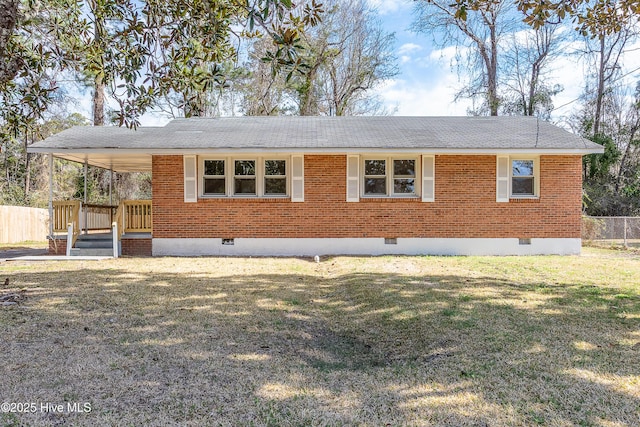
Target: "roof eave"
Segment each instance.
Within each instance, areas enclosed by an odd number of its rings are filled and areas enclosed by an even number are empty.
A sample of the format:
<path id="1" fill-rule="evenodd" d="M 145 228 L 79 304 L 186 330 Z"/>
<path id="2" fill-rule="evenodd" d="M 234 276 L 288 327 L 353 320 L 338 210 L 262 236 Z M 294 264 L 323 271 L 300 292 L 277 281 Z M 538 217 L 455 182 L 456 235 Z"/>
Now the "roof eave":
<path id="1" fill-rule="evenodd" d="M 604 153 L 604 147 L 566 148 L 502 148 L 498 147 L 484 148 L 432 147 L 390 148 L 368 147 L 310 147 L 280 148 L 251 147 L 241 148 L 224 147 L 212 148 L 208 147 L 184 149 L 150 148 L 141 149 L 131 148 L 79 148 L 69 149 L 57 147 L 30 147 L 26 150 L 30 153 L 51 154 L 57 156 L 103 154 L 116 154 L 125 155 L 129 154 L 148 155 L 170 155 L 230 153 L 279 153 L 302 154 L 328 154 L 377 153 L 420 153 L 460 155 L 468 154 L 481 155 L 510 154 L 567 155 L 577 155 L 600 154 Z"/>

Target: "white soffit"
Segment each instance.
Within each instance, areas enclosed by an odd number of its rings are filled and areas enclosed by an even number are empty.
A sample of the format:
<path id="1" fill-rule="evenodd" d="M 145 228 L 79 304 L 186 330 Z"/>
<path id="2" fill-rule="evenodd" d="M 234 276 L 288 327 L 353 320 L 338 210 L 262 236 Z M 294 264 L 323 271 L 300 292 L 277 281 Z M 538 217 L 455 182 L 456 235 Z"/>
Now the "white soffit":
<path id="1" fill-rule="evenodd" d="M 135 153 L 129 153 L 115 150 L 111 153 L 64 153 L 56 152 L 52 153 L 54 157 L 80 163 L 84 163 L 85 159 L 89 165 L 105 169 L 123 173 L 130 172 L 151 172 L 152 168 L 152 158 L 151 154 Z"/>

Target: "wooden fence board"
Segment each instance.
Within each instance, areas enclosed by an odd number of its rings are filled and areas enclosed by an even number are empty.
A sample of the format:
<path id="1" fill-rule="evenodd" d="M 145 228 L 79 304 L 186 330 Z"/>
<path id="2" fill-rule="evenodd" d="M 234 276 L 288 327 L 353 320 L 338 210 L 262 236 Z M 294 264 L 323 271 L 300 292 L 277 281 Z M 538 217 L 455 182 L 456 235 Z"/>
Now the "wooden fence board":
<path id="1" fill-rule="evenodd" d="M 48 228 L 48 219 L 49 215 L 46 209 L 12 206 L 0 206 L 0 243 L 17 243 L 27 241 L 44 241 L 49 233 Z"/>

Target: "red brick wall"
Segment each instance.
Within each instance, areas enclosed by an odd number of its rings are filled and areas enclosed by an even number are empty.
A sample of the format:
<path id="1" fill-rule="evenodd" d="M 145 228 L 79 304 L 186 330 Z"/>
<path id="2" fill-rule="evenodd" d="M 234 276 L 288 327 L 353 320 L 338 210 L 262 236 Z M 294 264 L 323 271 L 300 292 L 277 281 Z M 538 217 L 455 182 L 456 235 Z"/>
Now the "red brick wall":
<path id="1" fill-rule="evenodd" d="M 513 200 L 508 203 L 496 203 L 496 156 L 460 156 L 436 155 L 435 203 L 422 202 L 418 199 L 363 199 L 358 203 L 346 203 L 346 155 L 305 155 L 305 203 L 293 203 L 286 199 L 261 199 L 215 198 L 201 199 L 196 203 L 183 203 L 183 156 L 153 156 L 153 236 L 157 238 L 214 238 L 335 237 L 445 237 L 468 238 L 486 237 L 555 238 L 579 238 L 581 229 L 581 156 L 540 156 L 540 198 L 535 200 Z"/>
<path id="2" fill-rule="evenodd" d="M 122 255 L 127 256 L 152 256 L 152 238 L 139 238 L 131 239 L 123 238 L 121 241 L 121 249 Z"/>
<path id="3" fill-rule="evenodd" d="M 49 244 L 48 253 L 50 255 L 66 255 L 66 242 L 67 242 L 66 238 L 62 239 L 50 239 L 48 240 Z"/>

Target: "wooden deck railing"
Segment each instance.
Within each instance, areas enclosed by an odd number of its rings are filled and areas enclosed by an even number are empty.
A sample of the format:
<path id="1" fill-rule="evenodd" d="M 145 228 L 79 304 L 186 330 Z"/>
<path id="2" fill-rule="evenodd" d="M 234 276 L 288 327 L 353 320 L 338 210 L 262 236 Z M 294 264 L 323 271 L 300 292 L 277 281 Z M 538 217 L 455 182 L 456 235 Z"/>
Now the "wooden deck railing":
<path id="1" fill-rule="evenodd" d="M 152 233 L 152 200 L 127 200 L 121 202 L 119 206 L 84 204 L 79 201 L 53 201 L 53 233 L 67 233 L 69 224 L 73 225 L 73 244 L 81 230 L 111 230 L 113 223 L 117 223 L 117 238 L 120 239 L 123 233 Z M 85 220 L 87 225 L 85 229 Z"/>
<path id="2" fill-rule="evenodd" d="M 66 233 L 68 228 L 68 223 L 75 223 L 75 228 L 79 228 L 79 216 L 81 201 L 53 201 L 53 229 L 54 233 Z"/>
<path id="3" fill-rule="evenodd" d="M 53 225 L 53 229 L 54 233 L 67 232 L 67 255 L 70 255 L 70 250 L 75 244 L 80 232 L 79 224 L 80 224 L 79 218 L 81 203 L 78 201 L 64 201 L 60 202 L 52 202 L 54 212 Z M 69 239 L 71 242 L 69 245 Z"/>
<path id="4" fill-rule="evenodd" d="M 124 210 L 124 232 L 132 233 L 135 232 L 139 233 L 141 232 L 148 233 L 152 232 L 152 200 L 128 200 L 121 203 Z"/>
<path id="5" fill-rule="evenodd" d="M 109 230 L 113 221 L 113 216 L 118 206 L 91 204 L 85 204 L 83 203 L 81 207 L 80 218 L 81 229 L 94 231 L 103 230 Z"/>

